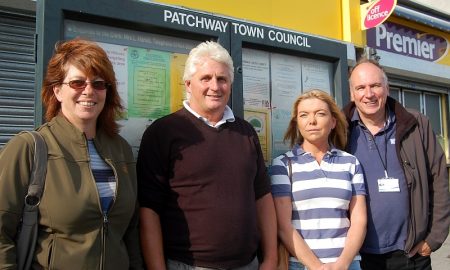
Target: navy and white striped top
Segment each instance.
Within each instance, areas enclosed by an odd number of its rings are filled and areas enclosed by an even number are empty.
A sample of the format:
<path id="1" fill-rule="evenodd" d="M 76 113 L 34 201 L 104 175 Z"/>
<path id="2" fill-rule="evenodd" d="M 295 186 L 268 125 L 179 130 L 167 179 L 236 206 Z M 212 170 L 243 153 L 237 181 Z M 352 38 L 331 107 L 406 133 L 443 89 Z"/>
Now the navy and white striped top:
<path id="1" fill-rule="evenodd" d="M 291 193 L 291 185 L 288 175 L 288 160 L 286 156 L 282 155 L 274 159 L 269 171 L 271 177 L 272 193 L 274 197 L 292 196 L 292 224 L 297 230 L 317 257 L 324 263 L 335 262 L 342 252 L 350 224 L 349 217 L 349 203 L 354 195 L 366 195 L 363 173 L 358 160 L 352 154 L 333 148 L 325 154 L 320 164 L 316 160 L 310 153 L 304 151 L 299 145 L 295 145 L 293 149 L 285 154 L 291 158 L 292 166 L 292 178 L 293 184 Z M 354 260 L 360 260 L 359 254 Z M 297 261 L 294 257 L 289 260 Z"/>
<path id="2" fill-rule="evenodd" d="M 100 199 L 102 209 L 103 213 L 107 213 L 115 197 L 116 189 L 116 180 L 112 169 L 99 155 L 94 145 L 93 140 L 88 140 L 88 147 L 90 158 L 90 163 L 93 175 L 95 179 Z"/>

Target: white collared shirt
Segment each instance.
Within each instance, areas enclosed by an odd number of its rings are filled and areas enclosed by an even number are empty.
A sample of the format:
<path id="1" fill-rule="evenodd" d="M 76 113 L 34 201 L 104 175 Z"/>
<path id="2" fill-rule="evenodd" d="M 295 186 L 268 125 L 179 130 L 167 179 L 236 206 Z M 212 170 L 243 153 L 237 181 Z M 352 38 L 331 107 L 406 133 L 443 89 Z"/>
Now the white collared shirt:
<path id="1" fill-rule="evenodd" d="M 188 111 L 208 125 L 215 128 L 218 128 L 223 124 L 227 122 L 234 122 L 235 118 L 233 113 L 230 107 L 227 104 L 226 106 L 221 120 L 216 123 L 215 125 L 213 124 L 204 117 L 200 115 L 196 112 L 189 106 L 189 101 L 184 99 L 183 104 L 184 106 Z"/>

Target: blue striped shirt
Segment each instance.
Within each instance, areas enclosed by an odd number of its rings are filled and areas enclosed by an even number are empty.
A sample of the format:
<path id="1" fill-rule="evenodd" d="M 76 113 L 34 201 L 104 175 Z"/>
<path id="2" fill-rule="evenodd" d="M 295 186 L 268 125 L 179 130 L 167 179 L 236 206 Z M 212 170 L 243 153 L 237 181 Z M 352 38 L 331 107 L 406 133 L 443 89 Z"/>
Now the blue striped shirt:
<path id="1" fill-rule="evenodd" d="M 272 193 L 274 197 L 288 196 L 292 198 L 292 224 L 303 238 L 314 253 L 323 263 L 335 262 L 341 254 L 344 247 L 347 234 L 350 225 L 349 216 L 349 205 L 353 195 L 366 195 L 363 173 L 358 160 L 352 154 L 333 148 L 325 154 L 320 164 L 316 160 L 310 153 L 304 151 L 299 145 L 295 145 L 293 149 L 285 154 L 292 159 L 292 192 L 288 172 L 288 160 L 286 156 L 282 155 L 274 159 L 269 171 L 271 177 Z M 354 260 L 360 260 L 359 254 Z M 294 257 L 291 261 L 297 261 Z"/>
<path id="2" fill-rule="evenodd" d="M 95 179 L 97 188 L 99 194 L 101 206 L 103 213 L 107 213 L 115 197 L 116 189 L 116 180 L 112 168 L 102 159 L 98 153 L 92 140 L 88 140 L 88 146 L 90 158 L 90 163 L 93 175 Z"/>

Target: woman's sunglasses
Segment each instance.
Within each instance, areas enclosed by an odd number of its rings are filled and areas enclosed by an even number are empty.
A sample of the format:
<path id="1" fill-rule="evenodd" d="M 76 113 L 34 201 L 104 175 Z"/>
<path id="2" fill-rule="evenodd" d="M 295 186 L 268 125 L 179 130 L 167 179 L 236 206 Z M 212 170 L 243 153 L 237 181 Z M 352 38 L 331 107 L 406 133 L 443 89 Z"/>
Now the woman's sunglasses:
<path id="1" fill-rule="evenodd" d="M 110 84 L 106 82 L 101 80 L 88 82 L 89 81 L 83 80 L 72 80 L 66 83 L 64 81 L 62 84 L 70 85 L 69 86 L 74 89 L 81 91 L 85 89 L 88 84 L 90 84 L 93 89 L 98 90 L 106 90 L 109 86 L 110 88 Z"/>

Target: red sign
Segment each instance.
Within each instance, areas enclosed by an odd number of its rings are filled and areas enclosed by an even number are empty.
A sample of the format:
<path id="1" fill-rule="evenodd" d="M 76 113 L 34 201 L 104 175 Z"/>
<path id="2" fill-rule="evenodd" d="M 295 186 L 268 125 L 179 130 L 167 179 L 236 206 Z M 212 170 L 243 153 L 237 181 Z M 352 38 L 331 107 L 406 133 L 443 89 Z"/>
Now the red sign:
<path id="1" fill-rule="evenodd" d="M 360 9 L 361 13 L 361 27 L 363 30 L 375 27 L 379 25 L 385 21 L 389 17 L 393 11 L 396 5 L 397 0 L 376 0 L 378 1 L 373 1 L 363 5 L 362 4 Z"/>

